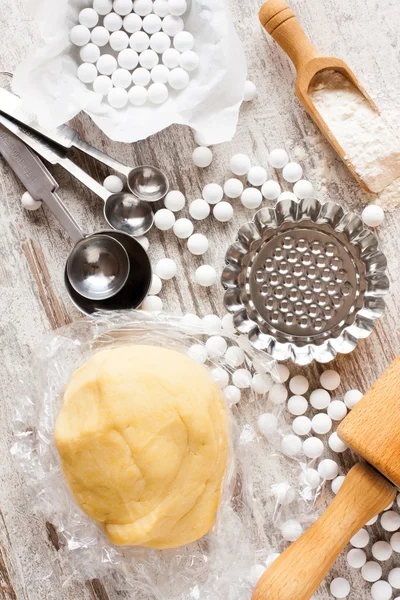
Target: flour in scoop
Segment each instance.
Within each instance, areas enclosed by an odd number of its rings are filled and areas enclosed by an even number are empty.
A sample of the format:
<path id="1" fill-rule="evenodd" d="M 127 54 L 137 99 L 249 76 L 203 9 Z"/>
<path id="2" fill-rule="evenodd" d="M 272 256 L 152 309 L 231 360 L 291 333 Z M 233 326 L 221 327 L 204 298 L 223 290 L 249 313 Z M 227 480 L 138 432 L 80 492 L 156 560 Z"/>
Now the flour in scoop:
<path id="1" fill-rule="evenodd" d="M 384 208 L 390 209 L 400 203 L 400 140 L 378 112 L 372 108 L 367 100 L 348 79 L 339 73 L 331 70 L 320 72 L 315 78 L 310 89 L 310 96 L 316 108 L 346 153 L 346 157 L 350 160 L 356 171 L 372 192 L 379 194 L 378 203 Z"/>

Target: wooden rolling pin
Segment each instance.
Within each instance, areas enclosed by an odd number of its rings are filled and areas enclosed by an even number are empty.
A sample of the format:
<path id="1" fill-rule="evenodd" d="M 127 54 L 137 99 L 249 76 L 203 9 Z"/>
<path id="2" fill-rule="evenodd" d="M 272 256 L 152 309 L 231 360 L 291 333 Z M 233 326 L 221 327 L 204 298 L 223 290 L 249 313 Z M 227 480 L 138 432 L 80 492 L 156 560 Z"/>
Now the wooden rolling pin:
<path id="1" fill-rule="evenodd" d="M 361 179 L 342 147 L 315 107 L 309 95 L 310 84 L 317 73 L 328 69 L 340 72 L 356 87 L 374 109 L 379 112 L 378 108 L 365 90 L 359 83 L 355 75 L 343 60 L 333 57 L 324 56 L 310 42 L 290 6 L 283 0 L 268 0 L 260 9 L 259 18 L 262 25 L 288 55 L 294 64 L 297 72 L 296 93 L 299 99 L 308 113 L 347 166 L 351 173 L 365 190 L 373 194 L 365 182 Z"/>
<path id="2" fill-rule="evenodd" d="M 303 535 L 275 560 L 259 580 L 253 594 L 253 600 L 309 600 L 319 586 L 339 554 L 361 527 L 374 516 L 383 510 L 394 500 L 396 493 L 394 485 L 400 487 L 400 355 L 391 365 L 344 420 L 338 429 L 338 436 L 363 458 L 371 464 L 359 463 L 350 470 L 336 497 L 322 516 Z"/>

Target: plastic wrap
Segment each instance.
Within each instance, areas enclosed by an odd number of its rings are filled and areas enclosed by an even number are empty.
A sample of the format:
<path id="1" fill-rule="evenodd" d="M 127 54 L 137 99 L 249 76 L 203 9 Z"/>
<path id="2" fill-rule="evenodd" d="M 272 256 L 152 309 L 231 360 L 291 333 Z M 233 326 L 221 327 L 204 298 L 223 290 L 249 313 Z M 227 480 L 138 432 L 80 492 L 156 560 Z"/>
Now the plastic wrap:
<path id="1" fill-rule="evenodd" d="M 211 334 L 190 325 L 190 320 L 134 311 L 101 315 L 96 319 L 84 319 L 52 333 L 33 353 L 20 388 L 25 392 L 16 403 L 15 438 L 11 451 L 24 474 L 31 490 L 33 508 L 57 529 L 60 541 L 58 572 L 62 572 L 63 581 L 111 576 L 117 586 L 141 591 L 145 597 L 169 600 L 241 600 L 248 598 L 255 583 L 255 565 L 266 564 L 270 554 L 282 546 L 280 530 L 282 523 L 294 517 L 305 525 L 314 519 L 317 493 L 308 486 L 298 484 L 305 463 L 301 456 L 289 458 L 280 454 L 281 437 L 291 431 L 284 418 L 282 406 L 266 407 L 277 416 L 278 428 L 268 441 L 257 432 L 257 419 L 265 409 L 265 397 L 243 388 L 240 403 L 227 407 L 230 426 L 230 453 L 221 502 L 213 530 L 197 542 L 175 549 L 161 551 L 137 547 L 116 547 L 110 543 L 97 525 L 80 510 L 70 493 L 63 475 L 53 437 L 54 424 L 62 404 L 63 389 L 74 371 L 97 350 L 125 344 L 152 344 L 187 352 L 193 344 L 203 344 Z M 277 380 L 276 364 L 269 356 L 253 349 L 246 338 L 221 332 L 229 345 L 238 345 L 245 351 L 245 364 L 238 367 L 262 374 L 265 381 Z M 206 361 L 205 369 L 225 369 L 231 378 L 235 371 L 222 357 Z M 282 492 L 282 482 L 289 483 L 296 497 L 290 505 L 277 501 Z"/>
<path id="2" fill-rule="evenodd" d="M 13 79 L 13 90 L 24 102 L 26 109 L 37 116 L 39 122 L 43 127 L 53 128 L 70 120 L 82 110 L 86 111 L 111 140 L 125 142 L 133 142 L 147 137 L 175 123 L 192 126 L 210 144 L 220 143 L 231 139 L 235 132 L 240 106 L 243 99 L 246 76 L 246 63 L 243 48 L 232 23 L 227 0 L 190 0 L 188 13 L 184 15 L 185 28 L 195 36 L 195 49 L 201 58 L 199 68 L 190 74 L 190 82 L 187 88 L 178 92 L 171 90 L 168 100 L 160 105 L 129 106 L 119 110 L 113 108 L 86 85 L 79 81 L 76 75 L 77 67 L 80 63 L 79 52 L 69 41 L 69 30 L 78 23 L 79 10 L 93 4 L 88 0 L 26 0 L 28 10 L 36 21 L 46 45 L 18 66 Z"/>

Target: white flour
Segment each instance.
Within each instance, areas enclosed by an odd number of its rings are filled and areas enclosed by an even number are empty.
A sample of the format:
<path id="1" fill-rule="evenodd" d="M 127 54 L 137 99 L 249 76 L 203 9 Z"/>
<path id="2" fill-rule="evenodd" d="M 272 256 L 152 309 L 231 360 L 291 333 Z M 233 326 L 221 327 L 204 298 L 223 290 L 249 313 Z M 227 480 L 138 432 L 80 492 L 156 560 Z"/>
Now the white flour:
<path id="1" fill-rule="evenodd" d="M 400 203 L 400 140 L 385 121 L 383 117 L 371 107 L 369 103 L 353 84 L 338 72 L 330 71 L 325 71 L 317 75 L 310 90 L 310 96 L 315 106 L 344 150 L 347 158 L 351 161 L 356 171 L 372 192 L 379 194 L 378 202 L 383 208 L 392 209 Z"/>

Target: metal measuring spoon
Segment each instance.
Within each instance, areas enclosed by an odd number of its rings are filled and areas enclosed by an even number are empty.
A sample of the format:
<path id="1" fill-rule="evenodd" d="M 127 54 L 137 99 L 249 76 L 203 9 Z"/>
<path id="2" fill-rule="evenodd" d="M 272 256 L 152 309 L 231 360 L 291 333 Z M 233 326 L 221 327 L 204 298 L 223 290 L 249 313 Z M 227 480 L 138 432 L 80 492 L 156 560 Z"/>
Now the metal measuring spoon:
<path id="1" fill-rule="evenodd" d="M 154 215 L 150 205 L 145 201 L 125 192 L 111 193 L 71 160 L 65 156 L 65 150 L 54 144 L 31 128 L 1 114 L 0 115 L 0 123 L 51 164 L 58 164 L 62 166 L 71 174 L 104 201 L 104 218 L 112 228 L 126 233 L 135 237 L 140 237 L 150 230 L 154 222 Z"/>
<path id="2" fill-rule="evenodd" d="M 93 158 L 109 167 L 126 178 L 128 187 L 132 193 L 140 199 L 152 202 L 160 200 L 167 194 L 169 187 L 168 179 L 163 172 L 156 167 L 145 165 L 132 168 L 114 159 L 80 139 L 77 131 L 67 125 L 63 125 L 51 131 L 45 130 L 38 125 L 32 125 L 20 110 L 21 102 L 19 97 L 6 90 L 0 88 L 0 112 L 17 120 L 21 123 L 25 124 L 50 140 L 62 146 L 66 151 L 73 147 L 77 148 Z"/>
<path id="3" fill-rule="evenodd" d="M 117 294 L 124 287 L 130 272 L 130 263 L 127 251 L 119 241 L 103 233 L 85 236 L 73 218 L 64 206 L 57 193 L 58 185 L 39 158 L 30 151 L 23 142 L 15 137 L 0 125 L 0 152 L 18 177 L 35 200 L 43 200 L 66 230 L 76 244 L 67 261 L 66 270 L 70 284 L 78 294 L 90 300 L 106 300 Z"/>

